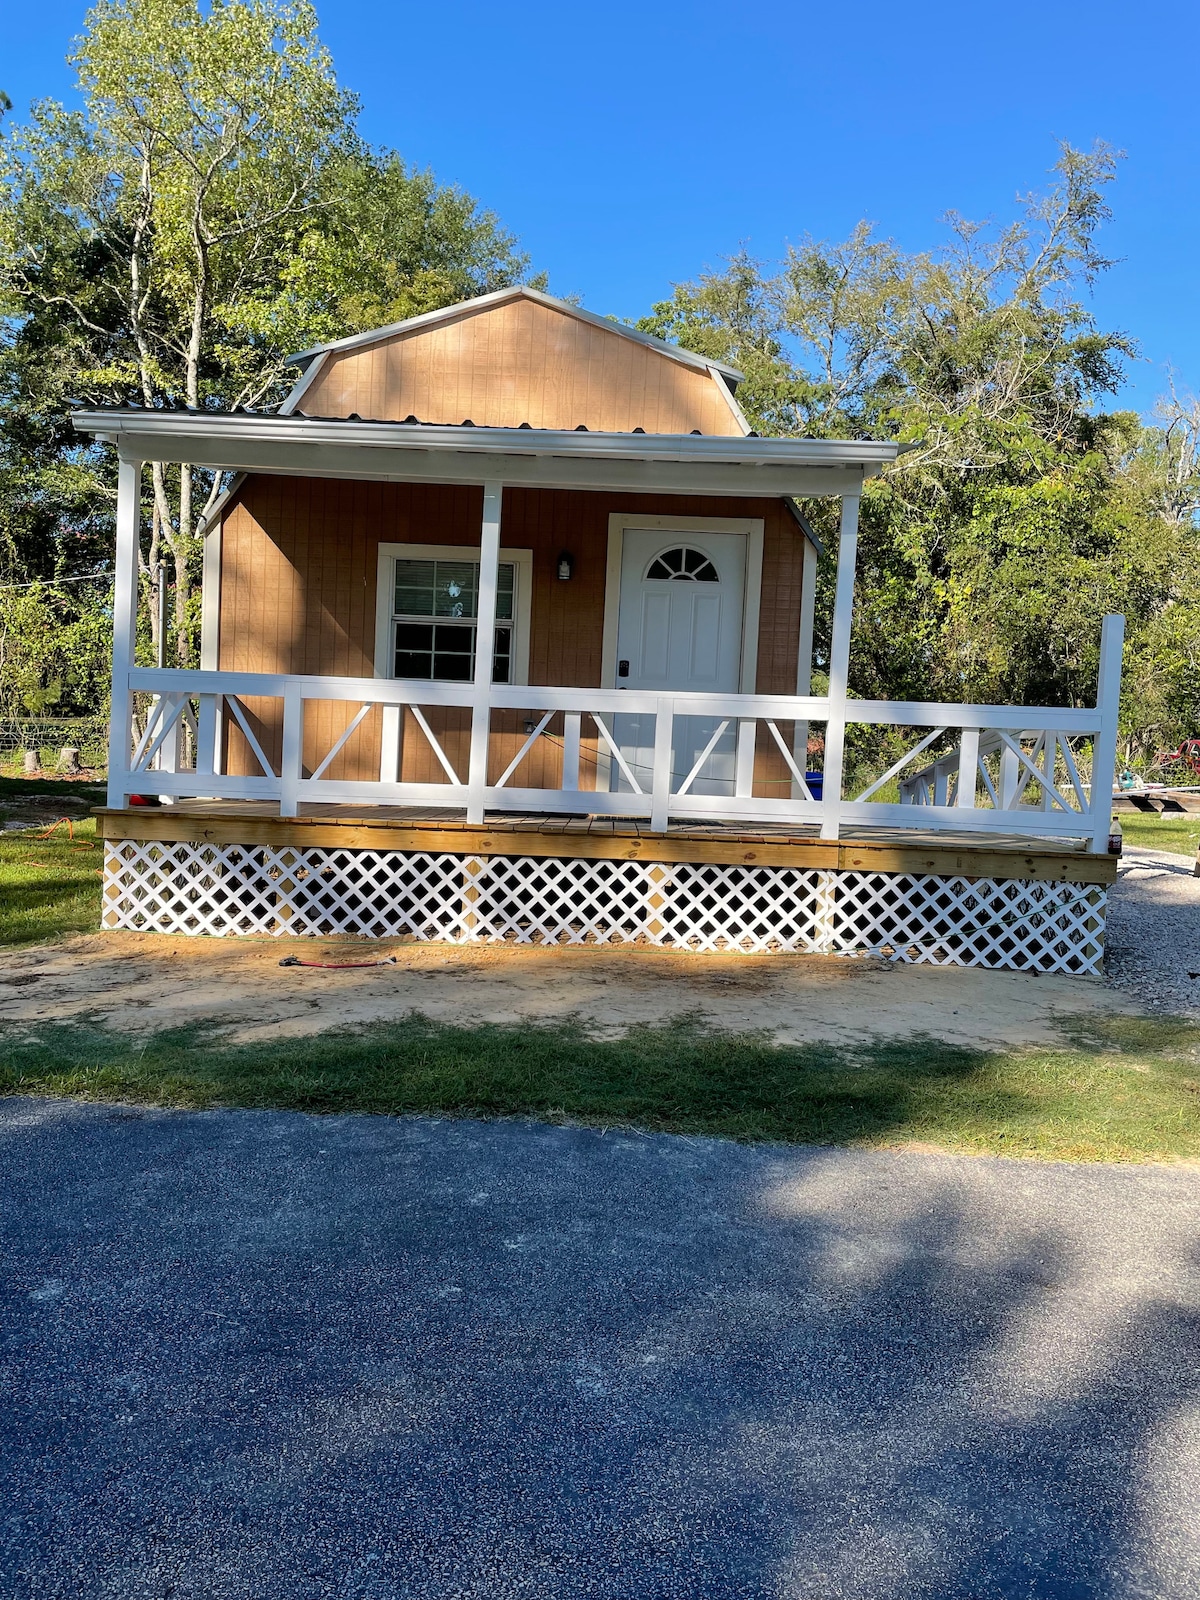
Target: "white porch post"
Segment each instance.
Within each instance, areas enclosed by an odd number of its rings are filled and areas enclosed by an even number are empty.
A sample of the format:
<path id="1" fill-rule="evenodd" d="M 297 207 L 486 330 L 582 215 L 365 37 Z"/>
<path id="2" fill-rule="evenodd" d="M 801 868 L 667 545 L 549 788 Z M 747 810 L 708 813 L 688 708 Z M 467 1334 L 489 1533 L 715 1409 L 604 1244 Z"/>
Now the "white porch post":
<path id="1" fill-rule="evenodd" d="M 482 825 L 484 818 L 490 733 L 491 697 L 500 540 L 502 483 L 489 482 L 484 487 L 475 651 L 474 685 L 468 790 L 467 822 Z"/>
<path id="2" fill-rule="evenodd" d="M 113 661 L 110 710 L 108 806 L 123 809 L 127 804 L 131 746 L 129 673 L 134 664 L 137 617 L 141 462 L 120 460 L 118 468 L 113 614 Z"/>
<path id="3" fill-rule="evenodd" d="M 219 518 L 204 534 L 201 585 L 201 632 L 200 665 L 203 671 L 217 671 L 220 664 L 220 622 L 223 521 Z M 199 695 L 197 733 L 196 770 L 198 774 L 214 774 L 220 771 L 221 722 L 218 695 Z"/>
<path id="4" fill-rule="evenodd" d="M 830 657 L 829 688 L 830 711 L 826 729 L 823 786 L 824 813 L 821 830 L 822 839 L 838 839 L 845 735 L 845 715 L 857 550 L 859 494 L 853 492 L 842 497 L 837 573 Z"/>
<path id="5" fill-rule="evenodd" d="M 805 534 L 803 541 L 802 585 L 798 645 L 796 695 L 805 697 L 811 694 L 815 622 L 815 606 L 818 560 L 817 550 Z M 793 754 L 802 773 L 806 770 L 809 734 L 809 724 L 806 720 L 795 724 L 793 739 Z M 792 799 L 803 798 L 799 787 L 793 779 Z"/>
<path id="6" fill-rule="evenodd" d="M 1112 614 L 1104 617 L 1102 625 L 1097 705 L 1100 716 L 1100 728 L 1093 744 L 1091 799 L 1093 831 L 1090 847 L 1091 853 L 1106 854 L 1112 818 L 1112 786 L 1115 774 L 1119 721 L 1119 705 L 1125 624 L 1124 615 Z"/>

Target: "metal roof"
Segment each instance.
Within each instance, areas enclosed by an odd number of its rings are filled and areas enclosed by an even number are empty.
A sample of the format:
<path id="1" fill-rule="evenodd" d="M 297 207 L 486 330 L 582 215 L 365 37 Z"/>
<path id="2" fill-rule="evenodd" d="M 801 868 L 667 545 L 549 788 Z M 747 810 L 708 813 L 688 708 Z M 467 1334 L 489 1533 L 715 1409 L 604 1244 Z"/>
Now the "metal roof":
<path id="1" fill-rule="evenodd" d="M 255 435 L 313 441 L 334 435 L 350 436 L 360 445 L 496 453 L 604 456 L 630 458 L 751 462 L 792 461 L 809 464 L 879 466 L 889 463 L 910 447 L 893 441 L 814 439 L 810 438 L 597 431 L 582 425 L 572 430 L 477 425 L 468 420 L 458 424 L 425 423 L 413 418 L 402 421 L 364 419 L 356 414 L 346 417 L 315 417 L 299 412 L 286 415 L 245 410 L 163 409 L 128 406 L 74 411 L 71 418 L 78 431 L 99 436 L 157 433 L 167 437 L 203 432 L 232 437 Z"/>
<path id="2" fill-rule="evenodd" d="M 310 418 L 290 415 L 204 411 L 187 412 L 131 408 L 77 411 L 72 418 L 77 429 L 114 442 L 123 459 L 186 462 L 214 468 L 333 478 L 464 483 L 687 495 L 713 494 L 757 498 L 858 493 L 864 480 L 895 459 L 903 447 L 893 442 L 812 440 L 723 435 L 611 433 Z"/>

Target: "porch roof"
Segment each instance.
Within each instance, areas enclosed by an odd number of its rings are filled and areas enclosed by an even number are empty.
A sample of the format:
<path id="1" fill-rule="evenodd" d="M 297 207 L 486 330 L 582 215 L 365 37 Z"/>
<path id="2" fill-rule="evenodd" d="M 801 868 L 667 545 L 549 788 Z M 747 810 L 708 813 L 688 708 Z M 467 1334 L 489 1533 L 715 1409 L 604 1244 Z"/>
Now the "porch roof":
<path id="1" fill-rule="evenodd" d="M 577 489 L 757 497 L 851 495 L 906 448 L 895 442 L 825 440 L 665 434 L 639 434 L 437 425 L 236 412 L 184 412 L 117 408 L 77 411 L 72 419 L 77 430 L 114 443 L 123 460 L 181 462 L 221 469 L 333 478 L 499 484 Z"/>

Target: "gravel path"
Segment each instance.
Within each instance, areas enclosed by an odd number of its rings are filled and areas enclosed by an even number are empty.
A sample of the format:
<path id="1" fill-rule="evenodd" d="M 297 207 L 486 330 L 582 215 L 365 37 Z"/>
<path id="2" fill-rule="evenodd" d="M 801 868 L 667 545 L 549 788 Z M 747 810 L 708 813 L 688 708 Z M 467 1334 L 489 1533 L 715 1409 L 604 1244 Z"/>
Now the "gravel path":
<path id="1" fill-rule="evenodd" d="M 13 1100 L 0 1103 L 3 1377 L 0 1392 L 0 1592 L 9 1600 L 316 1600 L 584 1600 L 995 1600 L 1191 1600 L 1200 1590 L 1200 1172 L 1182 1167 L 1066 1167 L 917 1153 L 773 1148 L 525 1125 L 239 1112 L 196 1114 Z"/>
<path id="2" fill-rule="evenodd" d="M 1138 848 L 1125 848 L 1116 885 L 1111 892 L 1107 926 L 1105 967 L 1108 983 L 1154 1011 L 1200 1017 L 1200 879 L 1193 876 L 1194 861 L 1189 857 Z"/>

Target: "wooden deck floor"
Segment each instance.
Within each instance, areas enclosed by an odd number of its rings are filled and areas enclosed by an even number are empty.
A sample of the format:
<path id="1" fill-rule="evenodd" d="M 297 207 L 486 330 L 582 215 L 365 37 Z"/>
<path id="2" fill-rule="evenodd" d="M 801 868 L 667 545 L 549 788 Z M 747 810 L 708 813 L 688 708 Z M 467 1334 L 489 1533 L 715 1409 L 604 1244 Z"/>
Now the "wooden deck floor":
<path id="1" fill-rule="evenodd" d="M 1115 879 L 1117 858 L 1088 854 L 1081 841 L 1019 838 L 1002 834 L 929 832 L 917 829 L 862 827 L 838 841 L 821 841 L 817 826 L 746 826 L 734 823 L 672 823 L 666 835 L 652 833 L 646 819 L 528 814 L 490 815 L 484 825 L 466 824 L 460 811 L 436 808 L 370 807 L 307 804 L 296 818 L 281 818 L 275 802 L 186 801 L 174 806 L 97 810 L 98 830 L 105 839 L 145 839 L 273 846 L 374 849 L 531 856 L 568 856 L 778 866 L 789 865 L 883 872 L 956 873 L 974 877 L 1029 878 L 1105 884 Z"/>

